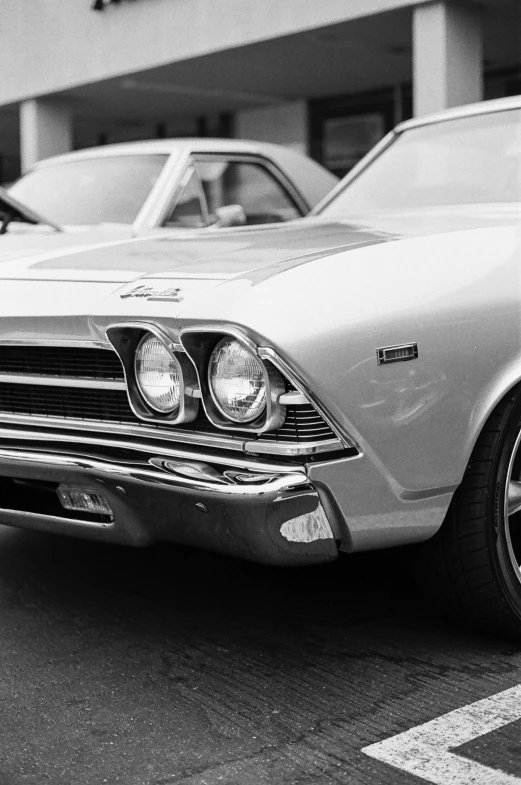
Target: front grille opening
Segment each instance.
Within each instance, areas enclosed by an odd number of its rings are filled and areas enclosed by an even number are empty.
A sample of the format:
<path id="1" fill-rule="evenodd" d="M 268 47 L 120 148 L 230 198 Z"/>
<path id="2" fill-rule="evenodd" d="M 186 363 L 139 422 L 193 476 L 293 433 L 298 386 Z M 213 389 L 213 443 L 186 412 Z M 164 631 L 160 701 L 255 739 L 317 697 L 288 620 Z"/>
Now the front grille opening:
<path id="1" fill-rule="evenodd" d="M 78 347 L 24 346 L 8 346 L 0 345 L 0 372 L 5 373 L 76 378 L 83 378 L 105 380 L 124 380 L 124 374 L 122 365 L 117 354 L 111 350 Z"/>
<path id="2" fill-rule="evenodd" d="M 130 408 L 126 391 L 122 390 L 102 390 L 60 387 L 49 387 L 37 385 L 0 383 L 0 412 L 69 419 L 121 423 L 140 423 L 139 419 L 135 416 Z"/>
<path id="3" fill-rule="evenodd" d="M 111 523 L 111 517 L 107 515 L 95 514 L 84 512 L 77 512 L 65 509 L 61 504 L 57 495 L 58 483 L 36 480 L 0 477 L 0 524 L 1 520 L 2 509 L 55 517 L 92 523 L 105 524 Z"/>

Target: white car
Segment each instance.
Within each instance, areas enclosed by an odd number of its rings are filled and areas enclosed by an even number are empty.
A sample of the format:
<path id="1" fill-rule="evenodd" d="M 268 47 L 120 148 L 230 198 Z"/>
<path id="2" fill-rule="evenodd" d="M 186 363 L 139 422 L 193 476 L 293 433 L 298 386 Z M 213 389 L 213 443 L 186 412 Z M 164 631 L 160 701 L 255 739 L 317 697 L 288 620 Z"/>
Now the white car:
<path id="1" fill-rule="evenodd" d="M 136 545 L 165 540 L 272 564 L 311 564 L 337 560 L 340 550 L 349 553 L 409 544 L 408 562 L 459 619 L 521 640 L 521 97 L 482 103 L 403 123 L 369 154 L 312 216 L 273 226 L 156 234 L 152 237 L 33 253 L 0 243 L 0 524 Z"/>
<path id="2" fill-rule="evenodd" d="M 337 184 L 337 178 L 310 158 L 290 148 L 252 141 L 195 138 L 155 140 L 111 145 L 78 151 L 43 160 L 8 189 L 9 196 L 32 211 L 25 223 L 41 222 L 66 231 L 100 228 L 129 236 L 158 228 L 197 229 L 208 227 L 246 225 L 280 222 L 304 216 Z M 20 211 L 14 217 L 9 231 L 19 229 Z"/>

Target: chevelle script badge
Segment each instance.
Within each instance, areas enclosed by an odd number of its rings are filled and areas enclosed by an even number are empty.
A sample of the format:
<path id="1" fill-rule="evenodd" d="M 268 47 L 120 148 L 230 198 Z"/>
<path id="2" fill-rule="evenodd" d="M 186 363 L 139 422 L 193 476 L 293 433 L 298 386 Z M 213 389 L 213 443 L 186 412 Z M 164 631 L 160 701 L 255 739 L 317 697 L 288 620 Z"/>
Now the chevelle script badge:
<path id="1" fill-rule="evenodd" d="M 140 285 L 120 295 L 122 299 L 133 297 L 145 298 L 149 301 L 163 301 L 180 302 L 183 298 L 181 289 L 177 287 L 170 288 L 162 290 L 157 290 L 150 286 Z"/>

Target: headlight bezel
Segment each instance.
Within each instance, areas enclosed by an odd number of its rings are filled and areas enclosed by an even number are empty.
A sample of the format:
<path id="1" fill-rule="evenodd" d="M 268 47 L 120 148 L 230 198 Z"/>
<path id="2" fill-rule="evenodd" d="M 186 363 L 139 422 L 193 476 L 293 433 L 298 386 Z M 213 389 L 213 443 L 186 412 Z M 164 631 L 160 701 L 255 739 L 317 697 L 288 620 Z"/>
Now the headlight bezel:
<path id="1" fill-rule="evenodd" d="M 286 391 L 285 381 L 278 369 L 268 361 L 264 361 L 259 353 L 257 344 L 241 331 L 233 327 L 218 325 L 209 325 L 204 327 L 187 327 L 180 332 L 179 340 L 196 368 L 199 379 L 203 407 L 210 422 L 217 428 L 228 431 L 263 433 L 276 430 L 283 425 L 286 415 L 286 407 L 279 403 L 279 399 Z M 217 345 L 225 338 L 235 339 L 256 358 L 262 368 L 266 390 L 266 405 L 264 411 L 256 418 L 248 422 L 235 422 L 223 413 L 214 400 L 208 379 L 210 358 Z"/>
<path id="2" fill-rule="evenodd" d="M 199 385 L 194 366 L 180 345 L 176 345 L 170 336 L 160 328 L 147 322 L 126 322 L 110 325 L 106 331 L 107 337 L 119 356 L 123 366 L 129 403 L 134 414 L 141 420 L 146 422 L 175 424 L 192 422 L 197 416 L 199 409 L 199 399 L 193 396 Z M 151 406 L 144 396 L 136 378 L 135 358 L 138 347 L 148 335 L 158 339 L 180 366 L 180 394 L 178 407 L 169 413 L 162 413 Z"/>

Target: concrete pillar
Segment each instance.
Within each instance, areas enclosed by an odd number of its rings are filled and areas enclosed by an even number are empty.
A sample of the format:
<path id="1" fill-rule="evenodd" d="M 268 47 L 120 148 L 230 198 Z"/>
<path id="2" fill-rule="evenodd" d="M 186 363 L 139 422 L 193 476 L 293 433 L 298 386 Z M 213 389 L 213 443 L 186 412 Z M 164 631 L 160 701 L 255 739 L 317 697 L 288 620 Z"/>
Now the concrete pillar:
<path id="1" fill-rule="evenodd" d="M 27 171 L 37 161 L 53 155 L 70 151 L 72 147 L 72 115 L 68 106 L 46 99 L 31 99 L 20 104 L 20 139 L 22 172 Z"/>
<path id="2" fill-rule="evenodd" d="M 483 100 L 483 40 L 480 15 L 477 8 L 439 1 L 415 7 L 413 18 L 413 104 L 415 117 L 454 106 Z"/>
<path id="3" fill-rule="evenodd" d="M 301 101 L 242 111 L 235 115 L 235 137 L 239 138 L 259 140 L 288 146 L 300 152 L 306 153 L 308 133 L 307 106 L 306 102 Z"/>

